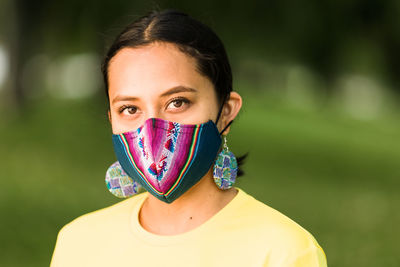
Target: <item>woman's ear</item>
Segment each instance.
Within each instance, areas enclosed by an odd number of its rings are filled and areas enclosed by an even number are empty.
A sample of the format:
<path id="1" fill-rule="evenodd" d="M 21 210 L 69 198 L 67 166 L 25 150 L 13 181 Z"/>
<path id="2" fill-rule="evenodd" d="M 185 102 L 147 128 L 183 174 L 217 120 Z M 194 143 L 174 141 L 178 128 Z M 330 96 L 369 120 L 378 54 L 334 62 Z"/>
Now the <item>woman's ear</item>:
<path id="1" fill-rule="evenodd" d="M 242 99 L 240 95 L 236 92 L 232 90 L 228 99 L 224 105 L 221 115 L 221 120 L 220 131 L 222 131 L 231 121 L 235 119 L 241 108 L 242 104 Z M 223 133 L 225 135 L 229 134 L 230 127 L 230 125 Z"/>
<path id="2" fill-rule="evenodd" d="M 108 117 L 110 124 L 112 124 L 111 113 L 109 108 L 108 110 Z"/>

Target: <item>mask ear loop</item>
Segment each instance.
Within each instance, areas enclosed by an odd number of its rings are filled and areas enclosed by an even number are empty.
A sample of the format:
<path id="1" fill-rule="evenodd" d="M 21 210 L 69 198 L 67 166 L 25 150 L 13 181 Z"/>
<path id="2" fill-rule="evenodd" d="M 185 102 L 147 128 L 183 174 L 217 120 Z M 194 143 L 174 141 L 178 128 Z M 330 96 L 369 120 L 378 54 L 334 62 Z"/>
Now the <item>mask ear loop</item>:
<path id="1" fill-rule="evenodd" d="M 221 136 L 222 134 L 233 122 L 233 119 L 232 121 L 230 121 L 220 133 Z"/>
<path id="2" fill-rule="evenodd" d="M 224 104 L 225 104 L 226 97 L 225 96 L 223 103 L 220 108 L 219 110 L 215 124 L 217 124 L 218 121 L 222 112 Z M 222 134 L 233 122 L 233 119 L 232 121 L 230 121 L 220 133 L 221 136 Z"/>

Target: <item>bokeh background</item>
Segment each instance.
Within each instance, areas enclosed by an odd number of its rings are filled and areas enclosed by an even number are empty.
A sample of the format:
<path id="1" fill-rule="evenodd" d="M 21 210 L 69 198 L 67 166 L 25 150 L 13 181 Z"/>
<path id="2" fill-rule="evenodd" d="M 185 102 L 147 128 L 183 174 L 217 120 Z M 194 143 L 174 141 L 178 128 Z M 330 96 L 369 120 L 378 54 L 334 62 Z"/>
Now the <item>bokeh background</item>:
<path id="1" fill-rule="evenodd" d="M 325 250 L 329 266 L 400 266 L 399 246 L 400 232 L 399 196 L 400 158 L 400 97 L 400 0 L 332 0 L 200 1 L 128 1 L 124 0 L 102 1 L 60 0 L 56 1 L 0 0 L 0 266 L 48 266 L 56 240 L 57 233 L 63 225 L 80 215 L 118 202 L 107 190 L 104 181 L 105 171 L 115 160 L 111 142 L 111 132 L 106 115 L 106 104 L 100 72 L 101 58 L 109 44 L 124 25 L 153 8 L 176 8 L 189 13 L 212 27 L 225 43 L 234 72 L 234 88 L 244 97 L 244 107 L 229 136 L 229 146 L 237 155 L 250 152 L 244 169 L 246 173 L 237 184 L 244 190 L 293 219 L 313 234 Z"/>

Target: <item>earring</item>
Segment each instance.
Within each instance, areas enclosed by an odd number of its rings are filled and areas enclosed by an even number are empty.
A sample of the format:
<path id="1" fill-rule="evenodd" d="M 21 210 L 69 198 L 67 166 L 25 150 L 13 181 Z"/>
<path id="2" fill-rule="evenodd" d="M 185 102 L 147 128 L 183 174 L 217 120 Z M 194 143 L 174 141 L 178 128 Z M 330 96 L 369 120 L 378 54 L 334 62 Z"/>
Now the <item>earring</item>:
<path id="1" fill-rule="evenodd" d="M 114 195 L 120 198 L 126 198 L 137 194 L 141 187 L 137 182 L 127 175 L 123 169 L 118 161 L 111 165 L 108 169 L 106 173 L 106 177 L 105 179 L 108 190 Z"/>
<path id="2" fill-rule="evenodd" d="M 215 162 L 214 167 L 213 173 L 214 181 L 218 187 L 223 190 L 226 190 L 232 187 L 235 182 L 237 175 L 237 171 L 238 167 L 236 158 L 232 152 L 228 149 L 226 136 L 223 136 L 224 140 L 224 143 L 222 151 L 219 154 Z"/>

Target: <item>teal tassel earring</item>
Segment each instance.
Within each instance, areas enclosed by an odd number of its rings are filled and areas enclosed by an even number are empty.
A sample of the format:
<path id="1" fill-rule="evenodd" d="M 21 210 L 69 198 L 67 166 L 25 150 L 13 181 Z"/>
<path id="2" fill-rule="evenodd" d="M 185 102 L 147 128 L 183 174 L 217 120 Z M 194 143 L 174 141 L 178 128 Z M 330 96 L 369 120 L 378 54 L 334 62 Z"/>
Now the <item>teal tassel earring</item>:
<path id="1" fill-rule="evenodd" d="M 227 141 L 225 134 L 223 137 L 224 141 L 223 148 L 219 154 L 215 162 L 213 173 L 214 181 L 218 187 L 223 190 L 226 190 L 232 187 L 236 180 L 238 167 L 236 158 L 232 152 L 228 150 Z"/>
<path id="2" fill-rule="evenodd" d="M 105 179 L 108 190 L 114 195 L 120 198 L 127 198 L 134 195 L 138 193 L 141 188 L 141 186 L 124 172 L 119 162 L 117 161 L 111 165 L 108 169 L 106 173 L 106 177 Z"/>

